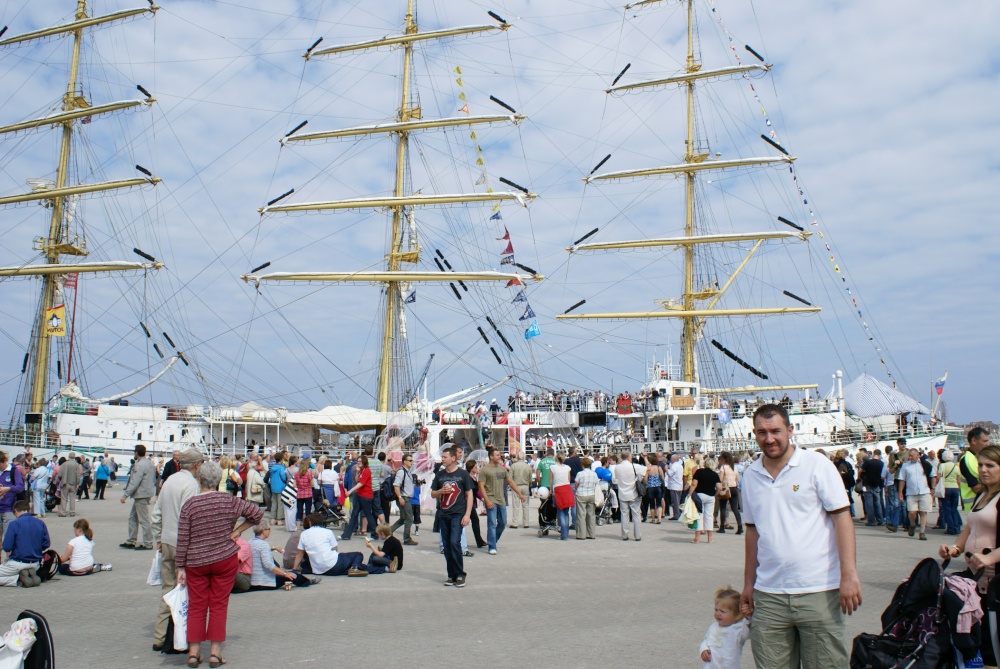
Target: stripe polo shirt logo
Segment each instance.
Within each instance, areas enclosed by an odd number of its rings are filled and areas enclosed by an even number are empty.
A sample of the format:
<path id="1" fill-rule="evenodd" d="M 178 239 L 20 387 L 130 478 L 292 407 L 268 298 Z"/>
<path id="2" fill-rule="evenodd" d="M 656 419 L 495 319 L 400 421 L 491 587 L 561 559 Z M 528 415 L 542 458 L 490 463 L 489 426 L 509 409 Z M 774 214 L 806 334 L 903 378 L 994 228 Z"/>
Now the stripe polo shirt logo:
<path id="1" fill-rule="evenodd" d="M 792 488 L 793 492 L 797 492 L 798 491 L 800 486 L 798 485 L 793 485 Z"/>

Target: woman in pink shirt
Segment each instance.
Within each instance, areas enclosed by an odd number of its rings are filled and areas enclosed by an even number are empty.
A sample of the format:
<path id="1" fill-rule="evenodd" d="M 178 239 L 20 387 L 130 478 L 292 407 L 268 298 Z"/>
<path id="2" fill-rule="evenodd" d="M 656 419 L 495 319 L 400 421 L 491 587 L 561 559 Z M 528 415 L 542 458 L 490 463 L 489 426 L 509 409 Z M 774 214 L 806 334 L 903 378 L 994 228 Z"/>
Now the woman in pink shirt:
<path id="1" fill-rule="evenodd" d="M 299 463 L 298 468 L 294 476 L 296 489 L 296 499 L 297 507 L 296 518 L 301 520 L 312 512 L 313 502 L 313 495 L 312 488 L 313 474 L 309 467 L 310 461 L 309 457 L 303 457 Z"/>

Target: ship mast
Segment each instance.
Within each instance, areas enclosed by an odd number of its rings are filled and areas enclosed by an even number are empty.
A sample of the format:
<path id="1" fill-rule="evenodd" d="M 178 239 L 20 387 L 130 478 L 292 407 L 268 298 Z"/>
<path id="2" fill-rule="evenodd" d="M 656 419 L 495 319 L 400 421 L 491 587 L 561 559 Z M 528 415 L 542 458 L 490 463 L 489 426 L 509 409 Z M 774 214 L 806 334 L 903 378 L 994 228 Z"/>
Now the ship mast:
<path id="1" fill-rule="evenodd" d="M 574 319 L 649 320 L 674 317 L 681 321 L 682 377 L 685 382 L 697 382 L 696 346 L 707 317 L 803 313 L 820 311 L 819 307 L 791 307 L 718 309 L 714 307 L 765 240 L 791 238 L 806 239 L 810 233 L 803 231 L 797 233 L 771 231 L 714 235 L 698 235 L 695 210 L 698 174 L 702 172 L 790 162 L 795 160 L 793 156 L 744 158 L 725 160 L 708 160 L 709 152 L 703 152 L 698 145 L 695 111 L 696 85 L 699 81 L 771 69 L 769 64 L 733 66 L 705 71 L 696 56 L 694 0 L 685 0 L 687 20 L 687 46 L 684 72 L 679 75 L 609 88 L 606 93 L 613 93 L 670 85 L 682 85 L 685 89 L 686 117 L 685 149 L 682 164 L 595 174 L 584 178 L 585 182 L 655 177 L 670 174 L 683 175 L 685 182 L 685 220 L 683 237 L 616 242 L 581 244 L 568 248 L 568 252 L 603 250 L 647 248 L 669 246 L 683 248 L 683 290 L 679 307 L 665 299 L 662 311 L 557 315 L 558 319 Z M 697 288 L 696 283 L 696 246 L 703 245 L 751 241 L 757 242 L 721 288 Z M 653 4 L 661 0 L 641 0 L 626 9 Z M 709 302 L 703 306 L 697 303 L 705 300 Z"/>
<path id="2" fill-rule="evenodd" d="M 304 142 L 371 135 L 394 135 L 396 142 L 393 197 L 374 197 L 296 204 L 268 205 L 260 210 L 261 214 L 282 212 L 384 209 L 391 212 L 390 242 L 384 271 L 344 272 L 278 272 L 261 275 L 242 275 L 243 280 L 257 284 L 263 281 L 305 281 L 347 283 L 383 283 L 386 295 L 376 395 L 376 411 L 387 412 L 397 410 L 392 393 L 395 370 L 405 363 L 402 350 L 404 309 L 403 285 L 422 282 L 481 281 L 541 280 L 543 276 L 489 271 L 471 272 L 428 272 L 405 270 L 402 265 L 420 262 L 420 248 L 412 238 L 408 247 L 404 248 L 404 225 L 417 207 L 469 203 L 527 202 L 536 197 L 534 193 L 497 192 L 423 195 L 407 193 L 408 138 L 412 132 L 442 128 L 507 122 L 517 124 L 526 117 L 519 115 L 467 116 L 428 120 L 422 119 L 422 109 L 411 104 L 413 47 L 418 42 L 507 29 L 509 24 L 461 27 L 420 33 L 415 12 L 415 0 L 408 0 L 402 35 L 306 52 L 305 59 L 402 45 L 403 56 L 400 101 L 395 122 L 330 131 L 289 135 L 281 143 Z"/>
<path id="3" fill-rule="evenodd" d="M 83 33 L 89 28 L 157 11 L 157 6 L 122 11 L 99 17 L 88 17 L 86 0 L 77 0 L 76 20 L 72 23 L 27 33 L 0 41 L 0 47 L 26 43 L 55 36 L 73 35 L 73 45 L 66 91 L 63 97 L 61 114 L 19 123 L 0 128 L 0 135 L 47 126 L 62 126 L 60 150 L 54 187 L 37 184 L 33 193 L 0 198 L 0 206 L 35 201 L 42 201 L 52 210 L 47 237 L 36 239 L 36 249 L 45 257 L 45 264 L 0 268 L 0 276 L 39 276 L 42 281 L 42 292 L 31 338 L 35 348 L 31 355 L 27 413 L 44 413 L 47 400 L 52 339 L 46 332 L 46 314 L 53 306 L 65 274 L 102 272 L 143 271 L 162 267 L 161 263 L 102 262 L 94 263 L 61 264 L 61 256 L 84 256 L 88 255 L 85 242 L 69 237 L 66 210 L 67 199 L 83 194 L 129 188 L 148 184 L 155 185 L 161 180 L 154 177 L 132 179 L 85 185 L 69 185 L 72 144 L 75 123 L 84 118 L 138 106 L 147 106 L 156 101 L 151 97 L 138 101 L 127 101 L 92 107 L 78 87 L 78 77 Z"/>

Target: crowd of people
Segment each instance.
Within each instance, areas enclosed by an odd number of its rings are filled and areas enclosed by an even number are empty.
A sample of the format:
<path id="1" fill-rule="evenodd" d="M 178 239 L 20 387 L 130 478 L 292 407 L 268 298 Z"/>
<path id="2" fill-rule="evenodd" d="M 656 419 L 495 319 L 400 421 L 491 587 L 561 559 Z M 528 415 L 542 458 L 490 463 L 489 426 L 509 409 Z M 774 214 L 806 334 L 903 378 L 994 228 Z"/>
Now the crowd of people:
<path id="1" fill-rule="evenodd" d="M 993 575 L 997 514 L 992 500 L 1000 491 L 1000 451 L 981 427 L 968 432 L 968 447 L 956 456 L 949 450 L 923 454 L 900 440 L 896 449 L 825 452 L 794 447 L 786 408 L 778 404 L 759 407 L 753 421 L 759 452 L 704 454 L 597 452 L 549 447 L 537 453 L 506 453 L 488 446 L 486 461 L 467 459 L 461 445 L 445 444 L 440 463 L 419 462 L 420 454 L 382 452 L 372 457 L 348 452 L 342 461 L 282 451 L 207 459 L 197 450 L 178 451 L 162 465 L 147 458 L 144 446 L 138 445 L 119 501 L 131 504 L 123 550 L 159 549 L 162 593 L 182 584 L 188 592 L 187 658 L 192 668 L 202 664 L 202 643 L 207 641 L 210 667 L 226 663 L 222 653 L 230 594 L 316 586 L 324 576 L 362 577 L 401 571 L 405 547 L 418 545 L 422 511 L 432 511 L 439 552 L 445 556 L 445 586 L 465 588 L 474 547 L 498 556 L 505 529 L 534 525 L 528 498 L 540 499 L 539 528 L 549 509 L 560 539 L 595 540 L 599 518 L 617 523 L 622 541 L 642 541 L 644 528 L 672 521 L 687 523 L 695 544 L 715 544 L 715 533 L 746 534 L 747 560 L 742 593 L 726 586 L 715 593 L 713 621 L 698 652 L 706 667 L 738 666 L 742 646 L 750 639 L 757 666 L 782 667 L 794 655 L 806 666 L 847 666 L 842 616 L 861 604 L 855 564 L 853 519 L 923 540 L 934 527 L 956 538 L 938 549 L 942 557 L 965 557 L 971 569 L 985 569 L 979 585 L 984 591 Z M 38 586 L 48 552 L 64 577 L 111 571 L 111 564 L 95 562 L 94 532 L 85 518 L 76 519 L 64 551 L 54 551 L 44 519 L 51 495 L 36 497 L 35 481 L 57 488 L 59 515 L 76 515 L 75 497 L 85 489 L 83 472 L 86 459 L 72 453 L 52 463 L 21 456 L 12 462 L 0 451 L 0 527 L 6 559 L 0 567 L 0 585 Z M 174 650 L 168 634 L 169 606 L 162 599 L 152 641 L 154 651 Z M 788 616 L 789 603 L 798 598 L 822 619 L 819 627 Z M 91 459 L 90 475 L 113 481 L 111 458 Z M 271 532 L 282 525 L 286 531 L 285 545 L 270 543 Z M 363 538 L 367 554 L 344 549 L 355 538 Z M 927 528 L 928 516 L 937 505 L 937 525 Z M 471 546 L 465 529 L 471 526 L 475 547 Z M 786 541 L 799 547 L 788 554 Z"/>

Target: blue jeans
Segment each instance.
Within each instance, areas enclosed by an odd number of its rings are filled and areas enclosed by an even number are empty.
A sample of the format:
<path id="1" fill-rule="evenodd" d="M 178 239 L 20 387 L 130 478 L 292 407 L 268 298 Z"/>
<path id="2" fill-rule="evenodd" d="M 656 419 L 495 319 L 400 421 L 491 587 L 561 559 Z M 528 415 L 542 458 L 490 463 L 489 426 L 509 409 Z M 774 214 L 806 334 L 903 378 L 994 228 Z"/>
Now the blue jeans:
<path id="1" fill-rule="evenodd" d="M 884 489 L 885 499 L 885 521 L 886 525 L 895 526 L 899 526 L 901 522 L 901 508 L 895 485 Z"/>
<path id="2" fill-rule="evenodd" d="M 374 539 L 376 523 L 372 512 L 372 499 L 358 496 L 355 500 L 352 500 L 352 511 L 349 523 L 341 537 L 341 540 L 350 540 L 355 531 L 360 527 L 360 518 L 363 513 L 368 522 L 367 530 Z"/>
<path id="3" fill-rule="evenodd" d="M 350 569 L 356 569 L 365 570 L 364 558 L 361 552 L 347 552 L 345 553 L 338 553 L 338 557 L 337 561 L 333 567 L 320 575 L 332 576 L 346 575 Z"/>
<path id="4" fill-rule="evenodd" d="M 959 534 L 963 524 L 961 516 L 958 509 L 960 494 L 958 488 L 945 488 L 945 497 L 939 501 L 940 513 L 943 518 L 947 534 L 954 535 Z"/>
<path id="5" fill-rule="evenodd" d="M 557 517 L 560 530 L 560 539 L 568 539 L 570 523 L 571 523 L 571 514 L 569 508 L 558 511 Z"/>
<path id="6" fill-rule="evenodd" d="M 862 493 L 863 506 L 865 514 L 867 518 L 867 525 L 871 526 L 884 522 L 885 516 L 884 516 L 882 500 L 883 488 L 867 489 Z"/>
<path id="7" fill-rule="evenodd" d="M 443 545 L 447 568 L 447 577 L 453 580 L 465 576 L 461 543 L 461 539 L 464 534 L 462 523 L 463 516 L 459 514 L 443 514 L 440 519 L 440 533 Z"/>
<path id="8" fill-rule="evenodd" d="M 487 509 L 487 542 L 489 550 L 495 550 L 507 524 L 506 506 L 494 504 L 492 508 Z"/>

